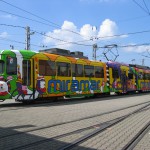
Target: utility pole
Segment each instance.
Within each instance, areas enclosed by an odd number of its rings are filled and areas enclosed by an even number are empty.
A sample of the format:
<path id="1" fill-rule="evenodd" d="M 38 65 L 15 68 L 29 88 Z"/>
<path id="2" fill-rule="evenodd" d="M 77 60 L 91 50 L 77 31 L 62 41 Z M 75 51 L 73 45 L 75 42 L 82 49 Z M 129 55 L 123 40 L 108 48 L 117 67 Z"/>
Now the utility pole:
<path id="1" fill-rule="evenodd" d="M 142 59 L 142 66 L 144 66 L 144 59 Z"/>
<path id="2" fill-rule="evenodd" d="M 96 53 L 98 46 L 97 48 L 97 44 L 93 44 L 93 57 L 95 61 L 96 59 Z"/>
<path id="3" fill-rule="evenodd" d="M 28 25 L 26 28 L 26 38 L 25 42 L 26 40 L 26 45 L 25 49 L 28 50 L 30 50 L 30 27 Z"/>
<path id="4" fill-rule="evenodd" d="M 25 42 L 26 40 L 26 45 L 25 49 L 28 50 L 30 50 L 30 35 L 32 35 L 36 32 L 30 32 L 30 27 L 28 25 L 26 28 L 26 38 Z"/>

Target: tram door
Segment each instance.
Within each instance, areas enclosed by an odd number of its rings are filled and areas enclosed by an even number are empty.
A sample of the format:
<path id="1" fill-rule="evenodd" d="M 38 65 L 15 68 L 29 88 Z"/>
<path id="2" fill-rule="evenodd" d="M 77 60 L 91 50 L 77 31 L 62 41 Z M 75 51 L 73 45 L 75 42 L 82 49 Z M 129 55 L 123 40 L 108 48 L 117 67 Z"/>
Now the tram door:
<path id="1" fill-rule="evenodd" d="M 126 71 L 122 71 L 121 79 L 122 85 L 122 89 L 124 93 L 127 92 L 127 80 Z"/>
<path id="2" fill-rule="evenodd" d="M 29 60 L 23 60 L 22 65 L 22 92 L 25 97 L 24 98 L 24 99 L 28 99 L 29 100 L 34 99 L 34 96 L 33 91 L 28 89 L 28 86 L 32 87 L 33 83 L 32 84 L 33 81 L 31 77 L 31 61 Z"/>
<path id="3" fill-rule="evenodd" d="M 23 60 L 23 71 L 22 84 L 26 86 L 30 86 L 31 84 L 31 61 L 29 60 Z"/>

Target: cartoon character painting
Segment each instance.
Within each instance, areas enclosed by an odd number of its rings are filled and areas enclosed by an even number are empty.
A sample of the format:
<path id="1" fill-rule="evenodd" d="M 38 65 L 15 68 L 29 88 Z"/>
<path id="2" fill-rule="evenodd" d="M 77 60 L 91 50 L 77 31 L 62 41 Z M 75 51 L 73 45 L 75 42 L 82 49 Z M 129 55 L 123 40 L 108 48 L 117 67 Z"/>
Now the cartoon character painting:
<path id="1" fill-rule="evenodd" d="M 37 79 L 37 83 L 36 88 L 38 93 L 41 94 L 45 93 L 46 92 L 45 81 L 44 77 L 43 76 L 39 76 Z"/>
<path id="2" fill-rule="evenodd" d="M 104 92 L 105 82 L 103 79 L 102 82 L 100 89 L 102 93 Z"/>
<path id="3" fill-rule="evenodd" d="M 45 85 L 46 83 L 43 75 L 42 77 L 39 73 L 38 68 L 38 59 L 36 56 L 35 61 L 35 71 L 37 75 L 37 79 L 36 88 L 36 96 L 37 94 L 37 93 L 41 95 L 42 94 L 46 93 L 46 87 Z"/>
<path id="4" fill-rule="evenodd" d="M 16 84 L 19 95 L 26 95 L 27 93 L 27 86 L 23 85 L 22 84 L 21 74 L 20 70 L 20 66 L 18 63 L 17 68 L 17 79 Z"/>
<path id="5" fill-rule="evenodd" d="M 128 90 L 135 90 L 136 88 L 136 87 L 132 80 L 128 80 L 127 85 Z"/>
<path id="6" fill-rule="evenodd" d="M 118 88 L 118 84 L 117 79 L 114 79 L 113 83 L 112 84 L 112 88 L 117 89 Z"/>
<path id="7" fill-rule="evenodd" d="M 12 76 L 8 76 L 6 80 L 5 80 L 3 76 L 0 76 L 0 95 L 5 96 L 8 94 L 10 95 L 10 91 L 11 87 L 10 81 L 13 79 Z"/>

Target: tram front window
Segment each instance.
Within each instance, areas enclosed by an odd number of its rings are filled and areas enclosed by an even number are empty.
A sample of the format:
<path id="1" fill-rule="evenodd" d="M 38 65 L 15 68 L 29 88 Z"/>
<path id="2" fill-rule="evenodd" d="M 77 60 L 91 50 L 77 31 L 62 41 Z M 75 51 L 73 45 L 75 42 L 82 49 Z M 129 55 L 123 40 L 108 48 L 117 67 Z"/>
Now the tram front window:
<path id="1" fill-rule="evenodd" d="M 8 75 L 13 75 L 17 74 L 17 58 L 11 57 L 7 57 L 7 62 L 6 71 Z"/>
<path id="2" fill-rule="evenodd" d="M 4 62 L 2 61 L 0 61 L 0 73 L 1 75 L 4 71 Z"/>

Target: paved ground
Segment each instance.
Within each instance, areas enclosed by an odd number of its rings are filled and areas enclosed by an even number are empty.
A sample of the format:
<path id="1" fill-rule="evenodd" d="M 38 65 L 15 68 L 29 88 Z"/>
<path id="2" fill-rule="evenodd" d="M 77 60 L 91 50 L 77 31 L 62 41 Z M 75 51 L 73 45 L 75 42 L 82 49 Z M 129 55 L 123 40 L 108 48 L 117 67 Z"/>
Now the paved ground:
<path id="1" fill-rule="evenodd" d="M 134 149 L 135 150 L 146 150 L 150 149 L 150 130 L 149 130 L 146 135 L 145 135 Z"/>
<path id="2" fill-rule="evenodd" d="M 0 149 L 24 149 L 56 149 L 62 146 L 67 143 L 71 142 L 80 137 L 93 131 L 97 127 L 86 130 L 81 131 L 74 134 L 65 136 L 66 137 L 55 138 L 53 137 L 60 135 L 81 129 L 95 124 L 102 123 L 107 121 L 121 116 L 136 109 L 145 105 L 147 105 L 143 103 L 150 101 L 150 94 L 139 96 L 140 95 L 123 97 L 105 98 L 90 100 L 86 100 L 69 102 L 70 100 L 63 102 L 58 102 L 54 104 L 50 103 L 43 104 L 25 105 L 15 103 L 11 100 L 0 104 Z M 121 126 L 124 125 L 124 129 L 130 130 L 133 134 L 137 130 L 133 127 L 137 125 L 137 128 L 141 127 L 148 121 L 150 121 L 149 114 L 148 116 L 149 110 L 147 112 L 143 112 L 143 114 L 136 116 L 141 119 L 139 124 L 134 120 L 135 116 L 129 120 L 126 125 L 123 122 Z M 100 148 L 101 150 L 102 146 L 92 147 L 91 144 L 93 142 L 89 142 L 91 145 L 83 143 L 78 149 L 82 147 L 86 148 L 90 150 Z M 116 135 L 120 130 L 116 128 L 112 133 L 107 131 L 107 132 L 105 140 L 109 138 L 113 139 L 114 135 Z M 139 104 L 142 103 L 144 104 L 138 106 L 129 108 L 125 110 L 117 111 L 110 114 L 103 114 L 105 113 L 131 106 L 134 105 Z M 148 140 L 141 141 L 146 149 L 149 145 L 149 133 L 142 138 Z M 97 143 L 102 143 L 98 140 L 102 139 L 99 137 L 95 138 L 92 140 Z M 53 138 L 53 142 L 49 143 L 46 142 L 47 138 L 48 139 Z M 141 144 L 139 142 L 140 146 L 135 147 L 135 149 L 140 149 Z M 43 144 L 39 144 L 39 142 L 45 140 Z M 23 147 L 28 144 L 32 144 L 28 147 Z M 110 142 L 108 148 L 112 149 Z M 146 119 L 142 121 L 142 118 Z M 128 127 L 131 125 L 130 129 Z"/>

